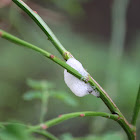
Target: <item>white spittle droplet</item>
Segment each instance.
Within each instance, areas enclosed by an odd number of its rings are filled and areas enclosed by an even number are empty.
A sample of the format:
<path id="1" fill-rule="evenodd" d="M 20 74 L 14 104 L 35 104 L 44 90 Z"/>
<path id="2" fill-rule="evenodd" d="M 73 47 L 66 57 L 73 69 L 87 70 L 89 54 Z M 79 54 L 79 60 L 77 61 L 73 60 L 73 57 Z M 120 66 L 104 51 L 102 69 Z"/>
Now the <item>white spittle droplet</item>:
<path id="1" fill-rule="evenodd" d="M 95 96 L 99 97 L 99 92 L 95 91 L 94 90 L 90 84 L 89 83 L 85 83 L 85 82 L 77 78 L 68 72 L 67 71 L 65 68 L 64 73 L 64 80 L 67 85 L 73 93 L 77 96 L 81 97 L 86 95 L 89 94 L 89 93 L 94 95 Z M 85 70 L 80 62 L 74 58 L 69 58 L 66 63 L 76 70 L 84 77 L 88 77 L 88 72 Z"/>

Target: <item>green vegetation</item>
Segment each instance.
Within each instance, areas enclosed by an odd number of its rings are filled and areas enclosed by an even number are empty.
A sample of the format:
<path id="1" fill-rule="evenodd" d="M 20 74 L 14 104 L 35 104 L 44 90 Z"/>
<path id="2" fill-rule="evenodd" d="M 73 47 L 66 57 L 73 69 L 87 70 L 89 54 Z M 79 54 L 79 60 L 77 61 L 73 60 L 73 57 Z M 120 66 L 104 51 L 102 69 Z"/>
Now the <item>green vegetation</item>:
<path id="1" fill-rule="evenodd" d="M 23 26 L 25 22 L 17 12 L 13 9 L 11 9 L 10 17 L 13 21 L 13 25 L 18 31 L 20 35 L 25 40 L 22 40 L 0 29 L 0 35 L 1 37 L 18 45 L 25 47 L 26 49 L 19 49 L 11 44 L 6 45 L 5 41 L 1 39 L 1 50 L 5 53 L 1 53 L 0 57 L 2 62 L 3 67 L 2 71 L 6 72 L 3 76 L 1 72 L 0 90 L 0 98 L 1 102 L 0 106 L 12 106 L 16 110 L 13 115 L 8 112 L 1 120 L 0 125 L 0 139 L 5 140 L 29 140 L 27 139 L 36 140 L 50 139 L 55 140 L 59 139 L 64 140 L 89 140 L 93 139 L 97 140 L 116 139 L 125 139 L 124 132 L 118 132 L 112 134 L 108 132 L 99 136 L 95 133 L 93 129 L 97 129 L 101 126 L 105 133 L 107 125 L 100 122 L 103 118 L 112 119 L 114 122 L 107 122 L 108 126 L 107 131 L 111 130 L 111 126 L 114 125 L 117 129 L 112 128 L 117 131 L 122 127 L 130 140 L 136 139 L 136 122 L 139 123 L 138 115 L 140 107 L 140 90 L 138 91 L 137 98 L 135 99 L 137 90 L 139 85 L 139 77 L 138 77 L 140 68 L 139 61 L 139 50 L 137 41 L 136 47 L 123 57 L 123 50 L 124 42 L 120 45 L 120 49 L 116 51 L 112 41 L 110 52 L 105 48 L 104 50 L 101 45 L 107 46 L 107 43 L 102 44 L 98 42 L 91 42 L 88 40 L 81 38 L 71 32 L 69 27 L 65 26 L 61 27 L 61 29 L 56 29 L 56 33 L 60 38 L 70 52 L 66 50 L 40 16 L 26 5 L 23 1 L 17 0 L 12 0 L 31 17 L 47 36 L 48 40 L 47 40 L 32 22 L 27 27 Z M 78 78 L 96 87 L 96 90 L 100 92 L 100 98 L 98 99 L 89 95 L 80 99 L 69 93 L 65 89 L 62 75 L 63 68 Z M 88 77 L 84 77 L 77 71 L 65 63 L 65 60 L 77 55 L 85 63 L 88 68 L 89 73 Z M 61 129 L 59 133 L 69 125 L 74 127 L 73 131 L 77 130 L 82 132 L 82 129 L 86 130 L 91 128 L 90 135 L 77 138 L 68 133 L 62 134 L 57 134 L 57 138 L 50 133 L 51 132 Z M 95 78 L 104 86 L 109 87 L 107 90 L 111 90 L 110 95 L 112 97 L 111 93 L 117 96 L 112 100 L 100 85 L 91 77 L 93 70 Z M 32 89 L 26 89 L 24 83 L 21 87 L 19 81 L 23 81 L 27 77 L 34 77 L 38 79 L 48 79 L 46 80 L 27 80 L 27 84 Z M 48 58 L 58 64 L 54 66 L 48 60 L 47 64 L 44 59 L 35 54 L 27 48 L 31 49 Z M 17 82 L 14 87 L 2 80 L 6 76 Z M 106 105 L 111 113 L 105 113 L 104 109 L 101 111 L 97 109 Z M 88 127 L 81 122 L 87 122 L 84 120 L 90 116 L 88 128 L 84 128 L 81 126 Z M 92 124 L 94 116 L 100 117 L 95 126 Z M 133 113 L 132 121 L 127 121 L 131 115 L 135 100 L 136 101 Z M 71 119 L 73 118 L 78 120 L 68 124 L 63 121 Z M 119 42 L 119 36 L 123 35 L 123 42 L 125 38 L 125 34 L 120 34 L 116 40 L 112 38 L 115 42 Z M 61 128 L 55 126 L 61 122 L 64 122 Z M 58 52 L 53 49 L 51 44 L 47 43 L 50 41 L 53 44 Z M 127 0 L 122 9 L 127 9 Z M 129 56 L 133 56 L 134 52 L 135 54 L 132 61 Z M 11 99 L 8 94 L 11 92 L 16 94 L 11 94 Z M 121 126 L 115 126 L 115 125 L 116 121 Z M 47 73 L 47 78 L 43 78 L 45 73 Z M 104 83 L 103 77 L 106 77 L 106 83 Z M 116 82 L 117 87 L 114 89 L 114 83 Z M 16 121 L 6 121 L 9 120 L 20 120 L 20 122 Z M 37 46 L 44 46 L 43 50 Z M 109 59 L 111 63 L 107 64 L 107 59 Z M 56 53 L 57 57 L 49 52 Z M 33 44 L 27 42 L 33 42 L 35 38 L 34 46 Z M 64 60 L 59 59 L 60 54 Z M 116 100 L 118 106 L 112 101 Z M 117 53 L 120 52 L 119 59 Z M 15 63 L 10 64 L 11 60 Z M 109 67 L 105 72 L 106 66 Z M 113 4 L 117 6 L 118 2 Z M 24 92 L 23 96 L 19 94 Z M 59 36 L 60 30 L 62 35 Z M 2 93 L 7 93 L 7 95 L 1 94 Z M 114 37 L 116 31 L 114 29 Z M 101 104 L 103 100 L 105 104 Z M 117 106 L 122 109 L 120 111 Z M 5 112 L 3 110 L 0 115 Z M 50 129 L 53 125 L 54 129 Z M 16 18 L 12 15 L 17 15 Z M 80 56 L 78 53 L 80 49 Z M 112 73 L 109 74 L 110 69 Z M 8 96 L 7 102 L 5 101 Z M 113 12 L 113 18 L 115 15 Z M 113 28 L 117 28 L 115 25 Z M 92 110 L 90 111 L 84 111 L 86 110 Z M 125 13 L 123 18 L 125 18 Z M 5 70 L 6 67 L 7 72 Z"/>

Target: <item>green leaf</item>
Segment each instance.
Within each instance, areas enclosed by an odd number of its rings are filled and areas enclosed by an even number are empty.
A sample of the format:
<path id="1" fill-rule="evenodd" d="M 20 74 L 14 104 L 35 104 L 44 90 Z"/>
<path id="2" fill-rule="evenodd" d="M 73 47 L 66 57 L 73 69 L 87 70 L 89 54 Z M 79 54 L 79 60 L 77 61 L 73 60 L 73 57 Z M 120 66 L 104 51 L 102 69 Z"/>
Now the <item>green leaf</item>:
<path id="1" fill-rule="evenodd" d="M 67 104 L 71 106 L 78 106 L 78 101 L 72 97 L 72 96 L 67 93 L 63 91 L 51 91 L 50 94 L 52 96 L 60 100 L 61 100 Z"/>
<path id="2" fill-rule="evenodd" d="M 29 100 L 38 99 L 42 99 L 42 93 L 39 91 L 30 91 L 26 92 L 23 96 L 24 100 Z"/>
<path id="3" fill-rule="evenodd" d="M 0 131 L 0 140 L 34 140 L 32 136 L 30 136 L 30 135 L 26 130 L 25 126 L 18 124 L 9 124 L 5 126 L 5 128 Z"/>
<path id="4" fill-rule="evenodd" d="M 50 82 L 49 82 L 46 80 L 36 80 L 28 79 L 27 82 L 28 86 L 29 86 L 34 89 L 39 90 L 47 90 L 53 88 L 54 88 L 54 84 Z"/>

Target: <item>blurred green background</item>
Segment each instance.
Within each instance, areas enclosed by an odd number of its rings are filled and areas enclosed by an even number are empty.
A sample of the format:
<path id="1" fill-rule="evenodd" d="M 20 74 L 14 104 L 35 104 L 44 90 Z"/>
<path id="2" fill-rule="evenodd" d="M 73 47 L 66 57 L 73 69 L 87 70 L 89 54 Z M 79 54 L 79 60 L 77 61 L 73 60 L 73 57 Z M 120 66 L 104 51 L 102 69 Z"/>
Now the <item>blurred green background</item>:
<path id="1" fill-rule="evenodd" d="M 71 52 L 83 65 L 98 83 L 105 89 L 116 104 L 129 121 L 131 120 L 132 112 L 134 105 L 140 82 L 140 19 L 139 15 L 140 11 L 140 0 L 107 0 L 103 1 L 99 0 L 39 0 L 26 0 L 26 3 L 42 17 L 67 50 Z M 77 104 L 66 104 L 58 99 L 54 98 L 50 98 L 48 102 L 48 110 L 44 120 L 47 120 L 56 117 L 61 114 L 79 111 L 98 111 L 109 112 L 102 101 L 91 95 L 86 96 L 82 98 L 76 97 L 68 88 L 65 84 L 63 78 L 63 68 L 57 65 L 33 51 L 21 47 L 11 43 L 3 39 L 0 39 L 0 121 L 17 120 L 29 124 L 37 124 L 40 116 L 40 100 L 25 101 L 22 95 L 30 89 L 26 82 L 29 78 L 37 80 L 41 80 L 44 79 L 54 84 L 56 93 L 61 94 L 59 91 L 63 91 L 70 95 L 70 101 L 72 97 Z M 126 136 L 121 127 L 113 121 L 102 118 L 78 118 L 70 120 L 49 129 L 49 131 L 65 140 L 75 139 L 72 137 L 80 137 L 75 140 L 96 140 L 126 139 Z M 52 53 L 61 58 L 62 58 L 51 43 L 47 39 L 43 32 L 39 28 L 31 19 L 10 0 L 0 0 L 0 28 L 9 32 Z M 140 138 L 140 119 L 137 120 L 137 133 Z"/>

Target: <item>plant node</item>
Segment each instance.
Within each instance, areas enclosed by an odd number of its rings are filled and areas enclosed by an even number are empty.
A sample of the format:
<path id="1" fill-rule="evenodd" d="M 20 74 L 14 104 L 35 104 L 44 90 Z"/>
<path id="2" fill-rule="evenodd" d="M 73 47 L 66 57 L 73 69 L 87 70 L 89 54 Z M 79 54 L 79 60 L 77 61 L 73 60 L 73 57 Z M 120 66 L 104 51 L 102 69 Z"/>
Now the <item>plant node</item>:
<path id="1" fill-rule="evenodd" d="M 55 56 L 51 54 L 50 57 L 52 60 Z"/>
<path id="2" fill-rule="evenodd" d="M 43 124 L 41 124 L 41 128 L 44 130 L 48 128 L 47 125 Z"/>
<path id="3" fill-rule="evenodd" d="M 73 58 L 72 54 L 70 52 L 66 51 L 63 55 L 63 58 L 66 60 L 70 59 L 68 58 Z"/>

